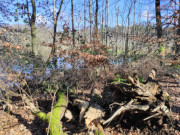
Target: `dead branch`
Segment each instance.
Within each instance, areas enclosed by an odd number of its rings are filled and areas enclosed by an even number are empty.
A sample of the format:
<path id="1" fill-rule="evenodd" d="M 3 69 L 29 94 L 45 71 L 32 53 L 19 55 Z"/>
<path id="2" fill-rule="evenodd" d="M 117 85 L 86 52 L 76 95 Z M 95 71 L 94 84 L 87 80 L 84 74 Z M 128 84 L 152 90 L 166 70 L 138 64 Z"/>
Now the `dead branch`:
<path id="1" fill-rule="evenodd" d="M 104 125 L 110 122 L 116 117 L 122 114 L 123 112 L 133 110 L 147 111 L 149 109 L 149 105 L 132 105 L 134 101 L 135 100 L 132 100 L 128 102 L 127 105 L 120 107 L 110 118 L 103 122 L 103 126 Z"/>

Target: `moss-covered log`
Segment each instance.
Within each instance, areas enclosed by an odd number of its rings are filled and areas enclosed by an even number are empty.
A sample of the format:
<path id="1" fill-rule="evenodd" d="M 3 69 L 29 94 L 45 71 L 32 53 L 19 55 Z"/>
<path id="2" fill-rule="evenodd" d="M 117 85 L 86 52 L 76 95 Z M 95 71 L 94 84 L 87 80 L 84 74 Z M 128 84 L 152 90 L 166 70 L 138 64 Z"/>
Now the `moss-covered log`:
<path id="1" fill-rule="evenodd" d="M 43 111 L 41 111 L 32 103 L 30 101 L 26 96 L 23 96 L 23 98 L 26 103 L 31 109 L 32 112 L 41 119 L 48 122 L 49 123 L 50 135 L 62 135 L 66 133 L 63 133 L 62 126 L 60 123 L 60 121 L 64 115 L 65 109 L 66 111 L 67 103 L 66 97 L 63 92 L 58 91 L 57 94 L 58 98 L 57 102 L 53 108 L 52 111 L 47 114 L 42 112 Z"/>
<path id="2" fill-rule="evenodd" d="M 60 135 L 64 134 L 62 128 L 62 124 L 61 126 L 60 121 L 64 115 L 65 109 L 66 111 L 67 104 L 66 95 L 65 97 L 64 93 L 60 92 L 57 93 L 58 96 L 58 100 L 56 104 L 53 108 L 52 112 L 50 112 L 47 114 L 47 118 L 49 123 L 50 129 L 50 135 Z"/>

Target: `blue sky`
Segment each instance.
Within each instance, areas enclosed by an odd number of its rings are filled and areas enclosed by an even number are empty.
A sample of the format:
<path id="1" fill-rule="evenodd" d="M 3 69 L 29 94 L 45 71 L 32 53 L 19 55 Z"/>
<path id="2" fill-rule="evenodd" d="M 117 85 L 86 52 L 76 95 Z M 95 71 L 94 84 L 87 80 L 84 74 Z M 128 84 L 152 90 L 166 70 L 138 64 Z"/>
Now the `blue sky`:
<path id="1" fill-rule="evenodd" d="M 127 25 L 127 16 L 129 9 L 131 9 L 130 20 L 130 24 L 132 25 L 133 24 L 134 14 L 134 6 L 130 8 L 131 3 L 135 2 L 133 1 L 135 0 L 109 0 L 109 26 L 113 28 L 116 24 L 116 12 L 119 7 L 118 21 L 119 19 L 118 24 L 121 25 Z M 149 21 L 151 21 L 151 23 L 155 23 L 155 18 L 154 20 L 155 12 L 155 1 L 153 0 L 137 0 L 135 14 L 135 22 L 136 24 L 143 23 L 147 22 L 147 16 L 149 16 Z M 47 25 L 51 27 L 53 23 L 52 16 L 53 7 L 51 6 L 47 6 L 46 4 L 48 1 L 48 4 L 53 2 L 53 0 L 36 0 L 37 10 L 37 24 L 47 22 Z M 84 0 L 79 0 L 74 0 L 74 14 L 75 26 L 77 30 L 79 20 L 81 23 L 81 28 L 83 28 L 84 22 L 83 23 L 84 15 Z M 67 24 L 68 22 L 71 27 L 71 0 L 64 0 L 64 4 L 61 11 L 61 18 L 58 23 L 58 29 L 62 29 L 62 25 L 66 22 Z M 24 24 L 23 20 L 26 16 L 22 17 L 20 15 L 16 16 L 20 19 L 16 22 L 14 21 L 14 17 L 11 17 L 12 21 L 7 20 L 2 17 L 3 13 L 0 14 L 0 19 L 4 22 L 10 24 Z M 10 7 L 13 5 L 10 4 L 14 4 L 18 2 L 22 4 L 22 3 L 26 1 L 27 0 L 5 0 L 11 2 L 8 6 L 9 6 L 11 11 L 14 12 L 16 7 L 14 8 Z M 101 19 L 103 8 L 102 9 L 102 4 L 103 0 L 99 0 L 99 16 L 98 14 L 99 20 L 99 24 L 101 24 Z M 86 0 L 87 4 L 87 8 L 86 6 L 87 12 L 87 28 L 88 26 L 89 17 L 88 8 L 88 1 L 90 0 Z M 92 13 L 94 13 L 95 7 L 95 0 L 92 0 Z M 161 0 L 161 5 L 165 4 L 167 0 Z M 81 7 L 80 14 L 82 15 L 79 15 L 79 1 L 80 1 L 80 5 Z M 59 4 L 57 1 L 56 6 L 57 4 L 56 10 L 58 10 L 58 6 Z M 166 12 L 162 10 L 162 15 L 166 14 Z M 0 3 L 4 1 L 0 0 Z M 23 12 L 19 10 L 18 12 Z M 44 12 L 47 11 L 46 13 Z M 80 20 L 81 17 L 81 21 Z"/>

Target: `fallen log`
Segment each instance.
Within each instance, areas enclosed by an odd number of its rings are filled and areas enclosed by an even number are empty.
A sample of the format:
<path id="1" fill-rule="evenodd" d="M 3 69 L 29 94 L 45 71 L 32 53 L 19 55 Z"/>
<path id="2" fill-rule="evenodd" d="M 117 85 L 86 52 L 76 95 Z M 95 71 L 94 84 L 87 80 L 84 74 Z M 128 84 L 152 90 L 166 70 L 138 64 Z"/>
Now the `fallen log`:
<path id="1" fill-rule="evenodd" d="M 12 96 L 18 97 L 20 96 L 27 106 L 31 111 L 34 115 L 38 117 L 44 121 L 48 122 L 49 124 L 49 134 L 52 135 L 61 135 L 65 134 L 62 129 L 62 125 L 60 123 L 61 120 L 64 115 L 66 109 L 68 104 L 67 99 L 63 92 L 59 91 L 57 92 L 57 96 L 58 98 L 56 103 L 53 107 L 51 111 L 52 112 L 47 113 L 47 114 L 43 112 L 33 103 L 31 99 L 24 94 L 18 94 L 11 91 L 7 92 Z"/>

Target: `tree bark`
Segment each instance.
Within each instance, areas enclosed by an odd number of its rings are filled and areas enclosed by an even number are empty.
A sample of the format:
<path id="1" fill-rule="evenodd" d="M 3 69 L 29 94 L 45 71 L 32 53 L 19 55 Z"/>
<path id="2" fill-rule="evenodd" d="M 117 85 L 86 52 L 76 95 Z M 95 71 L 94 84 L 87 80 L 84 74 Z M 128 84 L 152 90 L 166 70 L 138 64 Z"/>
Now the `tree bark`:
<path id="1" fill-rule="evenodd" d="M 73 0 L 71 0 L 71 8 L 72 22 L 72 30 L 73 42 L 73 46 L 75 46 L 75 35 L 74 22 L 74 17 L 73 13 L 74 15 L 73 10 L 74 12 L 73 5 Z"/>
<path id="2" fill-rule="evenodd" d="M 89 11 L 90 23 L 90 43 L 91 41 L 92 29 L 92 19 L 91 6 L 91 0 L 89 0 Z"/>
<path id="3" fill-rule="evenodd" d="M 109 2 L 110 1 L 106 0 L 106 25 L 105 23 L 106 27 L 106 47 L 108 43 L 108 23 L 109 9 Z"/>
<path id="4" fill-rule="evenodd" d="M 102 12 L 102 23 L 101 27 L 102 31 L 102 42 L 103 44 L 104 32 L 104 0 L 102 2 L 103 11 Z"/>
<path id="5" fill-rule="evenodd" d="M 130 18 L 128 14 L 128 24 L 126 36 L 125 49 L 124 62 L 127 63 L 128 63 L 128 56 L 129 44 L 128 46 L 129 42 L 129 32 Z"/>
<path id="6" fill-rule="evenodd" d="M 31 38 L 32 42 L 32 52 L 36 57 L 38 54 L 37 49 L 36 34 L 36 24 L 35 26 L 36 18 L 36 7 L 35 0 L 31 0 L 32 6 L 32 11 L 33 9 L 32 15 L 30 21 L 31 32 L 31 36 L 32 40 Z"/>
<path id="7" fill-rule="evenodd" d="M 80 31 L 81 19 L 81 1 L 79 0 L 79 15 L 78 28 L 78 37 L 79 39 Z M 79 40 L 78 39 L 78 41 L 79 41 Z"/>
<path id="8" fill-rule="evenodd" d="M 96 5 L 95 18 L 95 34 L 97 37 L 98 33 L 98 0 L 96 0 Z"/>
<path id="9" fill-rule="evenodd" d="M 86 0 L 84 0 L 84 37 L 86 41 Z"/>
<path id="10" fill-rule="evenodd" d="M 162 34 L 162 30 L 161 19 L 160 4 L 160 0 L 156 0 L 155 2 L 156 16 L 156 23 L 157 37 L 160 38 L 161 38 Z"/>
<path id="11" fill-rule="evenodd" d="M 55 44 L 56 40 L 57 28 L 57 24 L 58 20 L 61 10 L 63 4 L 63 0 L 61 1 L 58 12 L 57 13 L 55 17 L 55 0 L 53 0 L 53 9 L 54 23 L 54 32 L 53 41 L 53 45 L 51 53 L 52 54 L 56 53 L 55 52 L 56 45 Z"/>
<path id="12" fill-rule="evenodd" d="M 180 36 L 180 0 L 179 1 L 179 9 L 178 13 L 179 15 L 178 20 L 178 24 L 177 35 Z M 175 54 L 179 55 L 180 49 L 180 42 L 176 43 L 176 48 L 175 46 L 176 50 L 175 48 Z"/>

